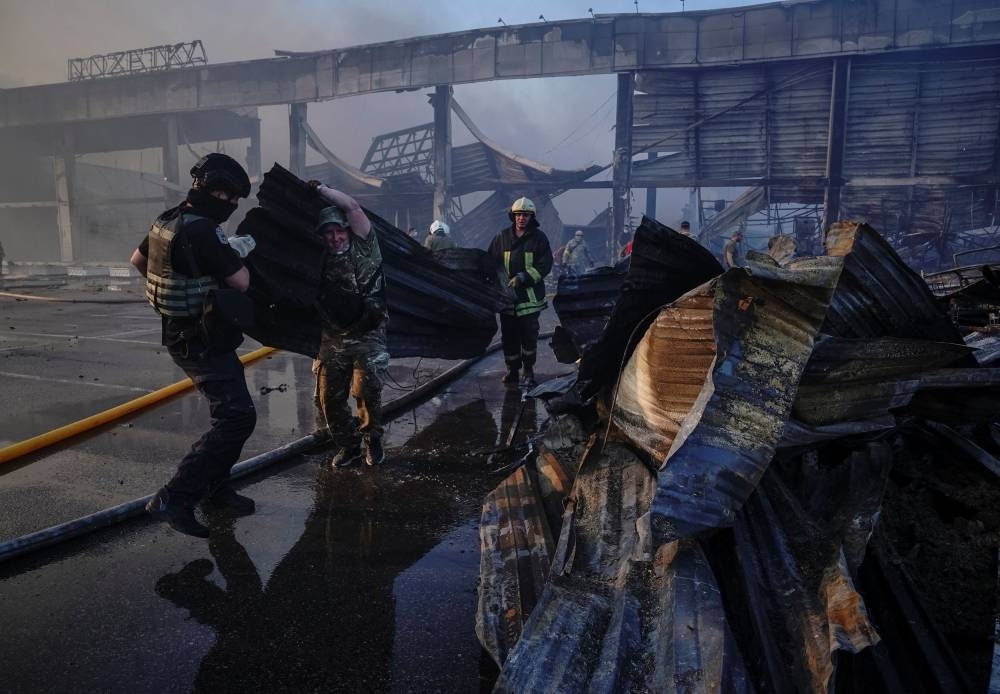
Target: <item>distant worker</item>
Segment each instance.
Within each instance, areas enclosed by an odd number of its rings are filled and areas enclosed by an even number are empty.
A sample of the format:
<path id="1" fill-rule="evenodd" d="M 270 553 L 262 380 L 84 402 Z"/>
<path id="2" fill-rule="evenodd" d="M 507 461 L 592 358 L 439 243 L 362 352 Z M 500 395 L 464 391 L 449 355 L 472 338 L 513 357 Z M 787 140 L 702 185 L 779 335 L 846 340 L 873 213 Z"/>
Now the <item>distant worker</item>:
<path id="1" fill-rule="evenodd" d="M 369 219 L 358 203 L 347 194 L 315 182 L 316 189 L 331 205 L 321 210 L 316 231 L 323 237 L 330 252 L 324 263 L 319 302 L 322 335 L 317 369 L 319 406 L 336 451 L 329 463 L 334 467 L 348 467 L 364 460 L 368 466 L 378 465 L 384 461 L 382 406 L 382 390 L 389 363 L 386 338 L 388 316 L 386 290 L 380 246 Z M 357 429 L 348 404 L 350 394 L 355 398 L 359 423 Z"/>
<path id="2" fill-rule="evenodd" d="M 146 298 L 162 319 L 162 342 L 176 365 L 189 377 L 209 404 L 211 426 L 181 461 L 173 478 L 153 496 L 145 508 L 155 519 L 165 521 L 177 531 L 197 537 L 209 537 L 209 530 L 195 518 L 194 507 L 200 500 L 244 515 L 254 513 L 254 501 L 235 492 L 229 484 L 230 471 L 256 425 L 256 411 L 245 381 L 244 368 L 235 351 L 244 339 L 239 327 L 215 325 L 211 331 L 201 326 L 204 297 L 212 288 L 229 287 L 245 293 L 250 287 L 250 275 L 241 261 L 254 246 L 252 236 L 226 237 L 220 226 L 237 210 L 238 199 L 249 196 L 251 185 L 244 168 L 229 156 L 215 152 L 200 159 L 190 171 L 194 180 L 184 202 L 160 215 L 129 261 L 146 279 Z"/>
<path id="3" fill-rule="evenodd" d="M 562 264 L 563 272 L 568 275 L 581 275 L 596 264 L 594 261 L 584 238 L 584 234 L 582 230 L 577 230 L 573 238 L 566 245 L 562 259 Z"/>
<path id="4" fill-rule="evenodd" d="M 523 366 L 522 387 L 533 387 L 535 383 L 534 367 L 536 360 L 539 329 L 539 314 L 546 306 L 544 279 L 552 269 L 553 257 L 548 240 L 537 222 L 535 205 L 530 199 L 523 197 L 514 202 L 508 214 L 513 225 L 496 234 L 489 247 L 489 253 L 502 265 L 508 279 L 508 285 L 514 292 L 514 305 L 500 314 L 501 334 L 506 370 L 502 380 L 506 384 L 518 383 L 519 372 Z"/>
<path id="5" fill-rule="evenodd" d="M 742 266 L 744 263 L 741 247 L 741 243 L 743 239 L 742 231 L 737 230 L 732 233 L 730 238 L 725 244 L 723 250 L 723 265 L 725 269 Z"/>
<path id="6" fill-rule="evenodd" d="M 449 225 L 436 219 L 430 226 L 428 234 L 424 241 L 424 247 L 432 251 L 450 249 L 456 247 L 456 243 L 451 239 Z"/>
<path id="7" fill-rule="evenodd" d="M 687 220 L 683 220 L 680 225 L 680 229 L 679 233 L 683 235 L 688 237 L 692 237 L 691 229 L 690 224 Z"/>

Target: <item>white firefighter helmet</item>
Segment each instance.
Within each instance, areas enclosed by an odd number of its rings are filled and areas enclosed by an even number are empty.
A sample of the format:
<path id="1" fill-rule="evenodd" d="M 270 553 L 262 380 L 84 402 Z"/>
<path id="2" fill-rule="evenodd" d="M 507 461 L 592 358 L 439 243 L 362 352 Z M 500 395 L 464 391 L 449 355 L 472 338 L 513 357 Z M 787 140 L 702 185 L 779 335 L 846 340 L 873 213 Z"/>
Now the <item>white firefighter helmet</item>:
<path id="1" fill-rule="evenodd" d="M 579 239 L 583 239 L 585 233 L 581 230 L 577 230 L 575 233 L 575 238 Z"/>
<path id="2" fill-rule="evenodd" d="M 514 202 L 511 207 L 510 212 L 512 214 L 519 212 L 526 212 L 535 215 L 536 213 L 536 207 L 532 200 L 526 197 L 521 197 Z"/>
<path id="3" fill-rule="evenodd" d="M 449 225 L 439 220 L 435 220 L 430 226 L 429 230 L 431 234 L 435 234 L 439 229 L 444 235 L 448 235 L 450 231 Z"/>

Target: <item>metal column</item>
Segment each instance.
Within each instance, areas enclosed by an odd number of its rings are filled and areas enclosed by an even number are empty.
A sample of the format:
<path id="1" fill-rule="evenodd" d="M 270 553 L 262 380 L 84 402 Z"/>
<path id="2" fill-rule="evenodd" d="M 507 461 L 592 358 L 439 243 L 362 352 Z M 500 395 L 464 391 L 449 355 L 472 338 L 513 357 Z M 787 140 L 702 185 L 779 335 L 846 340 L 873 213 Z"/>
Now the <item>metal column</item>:
<path id="1" fill-rule="evenodd" d="M 165 129 L 162 150 L 162 174 L 165 181 L 180 187 L 178 124 L 176 115 L 169 115 L 164 118 Z M 178 203 L 178 192 L 169 188 L 164 188 L 164 204 L 169 207 Z"/>
<path id="2" fill-rule="evenodd" d="M 451 180 L 451 115 L 452 89 L 450 85 L 438 85 L 431 97 L 431 102 L 434 110 L 433 169 L 434 182 L 433 217 L 437 220 L 446 221 L 447 214 L 450 206 L 449 191 Z"/>
<path id="3" fill-rule="evenodd" d="M 291 103 L 289 114 L 289 144 L 290 148 L 289 169 L 293 174 L 301 178 L 305 175 L 306 159 L 306 136 L 302 124 L 306 122 L 307 114 L 307 103 Z"/>
<path id="4" fill-rule="evenodd" d="M 74 260 L 72 225 L 72 216 L 71 201 L 74 194 L 75 168 L 75 146 L 72 131 L 64 130 L 60 151 L 54 158 L 54 169 L 57 221 L 60 249 L 60 258 L 62 262 L 70 262 Z"/>
<path id="5" fill-rule="evenodd" d="M 651 219 L 656 219 L 657 195 L 658 189 L 651 187 L 646 189 L 646 195 L 645 216 Z M 654 151 L 647 152 L 647 160 L 650 161 L 657 159 L 658 154 Z"/>
<path id="6" fill-rule="evenodd" d="M 632 151 L 633 92 L 634 73 L 628 72 L 618 74 L 615 144 L 613 158 L 612 231 L 613 237 L 610 241 L 609 246 L 614 256 L 623 233 L 629 204 L 629 197 Z M 609 260 L 614 261 L 613 257 Z"/>
<path id="7" fill-rule="evenodd" d="M 253 180 L 259 177 L 261 173 L 261 139 L 260 120 L 258 118 L 252 127 L 249 144 L 247 148 L 246 157 L 248 175 Z"/>
<path id="8" fill-rule="evenodd" d="M 844 144 L 846 129 L 850 72 L 850 59 L 840 58 L 834 60 L 831 85 L 826 172 L 826 186 L 824 196 L 824 215 L 821 228 L 824 234 L 828 227 L 840 218 L 841 185 L 842 186 Z"/>

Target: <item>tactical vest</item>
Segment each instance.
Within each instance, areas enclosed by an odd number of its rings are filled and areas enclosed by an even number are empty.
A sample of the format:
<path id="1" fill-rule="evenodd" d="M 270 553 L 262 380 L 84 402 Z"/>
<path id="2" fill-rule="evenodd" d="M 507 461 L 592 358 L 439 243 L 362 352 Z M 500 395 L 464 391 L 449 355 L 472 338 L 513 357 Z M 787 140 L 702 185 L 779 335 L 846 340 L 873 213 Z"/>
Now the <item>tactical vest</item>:
<path id="1" fill-rule="evenodd" d="M 194 318 L 201 315 L 205 295 L 211 290 L 220 286 L 212 276 L 189 277 L 174 270 L 171 261 L 173 245 L 184 225 L 204 217 L 191 214 L 179 214 L 174 218 L 163 223 L 158 218 L 151 228 L 149 235 L 149 254 L 147 266 L 146 297 L 149 303 L 160 315 L 173 318 Z"/>

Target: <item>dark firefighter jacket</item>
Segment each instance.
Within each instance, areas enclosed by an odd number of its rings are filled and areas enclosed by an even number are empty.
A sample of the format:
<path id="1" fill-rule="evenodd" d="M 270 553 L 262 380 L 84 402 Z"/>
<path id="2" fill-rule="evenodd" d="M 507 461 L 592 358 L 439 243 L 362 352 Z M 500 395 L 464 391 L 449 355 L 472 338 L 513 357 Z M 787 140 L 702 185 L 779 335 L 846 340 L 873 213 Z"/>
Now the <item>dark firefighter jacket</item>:
<path id="1" fill-rule="evenodd" d="M 516 315 L 521 316 L 539 312 L 546 308 L 544 279 L 552 269 L 553 255 L 547 238 L 538 226 L 537 222 L 533 220 L 531 227 L 518 239 L 515 234 L 513 225 L 502 231 L 492 240 L 488 252 L 502 264 L 509 279 L 520 274 L 522 282 L 515 290 L 516 299 L 514 310 Z"/>

